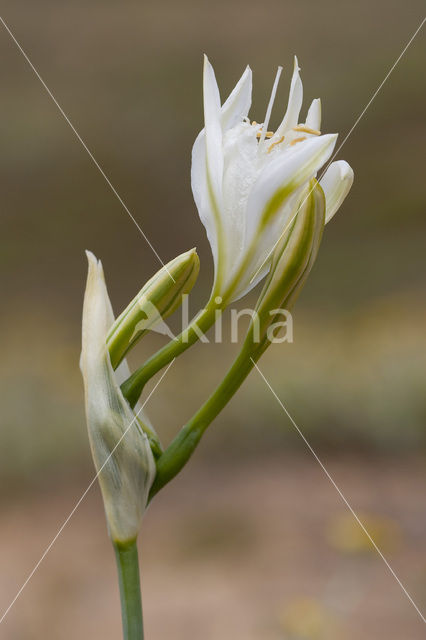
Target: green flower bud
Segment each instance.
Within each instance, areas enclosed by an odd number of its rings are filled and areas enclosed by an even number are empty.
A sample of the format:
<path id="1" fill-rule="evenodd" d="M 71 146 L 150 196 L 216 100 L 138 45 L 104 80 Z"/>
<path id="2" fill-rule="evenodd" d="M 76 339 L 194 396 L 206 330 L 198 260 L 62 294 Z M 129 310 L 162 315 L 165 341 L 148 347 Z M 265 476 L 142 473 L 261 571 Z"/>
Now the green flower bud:
<path id="1" fill-rule="evenodd" d="M 280 241 L 274 251 L 270 271 L 258 301 L 256 308 L 261 338 L 264 338 L 268 329 L 280 315 L 280 310 L 288 310 L 292 307 L 303 287 L 317 257 L 325 222 L 325 199 L 323 190 L 317 181 L 313 178 L 303 193 L 297 206 L 298 210 L 290 228 Z"/>
<path id="2" fill-rule="evenodd" d="M 148 281 L 137 295 L 115 321 L 107 337 L 107 343 L 113 369 L 118 366 L 126 354 L 147 331 L 169 316 L 181 305 L 183 295 L 187 294 L 192 290 L 199 272 L 199 259 L 195 249 L 193 249 L 180 255 L 163 267 Z"/>

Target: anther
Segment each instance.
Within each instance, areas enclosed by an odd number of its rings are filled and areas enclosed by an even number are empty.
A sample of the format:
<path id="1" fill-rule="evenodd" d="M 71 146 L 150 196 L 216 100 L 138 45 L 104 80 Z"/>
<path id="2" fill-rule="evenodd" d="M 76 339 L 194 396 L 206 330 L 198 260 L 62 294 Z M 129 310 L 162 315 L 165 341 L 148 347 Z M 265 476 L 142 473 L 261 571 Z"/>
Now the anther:
<path id="1" fill-rule="evenodd" d="M 267 153 L 269 154 L 273 148 L 277 145 L 282 143 L 284 141 L 285 137 L 286 136 L 282 136 L 280 139 L 272 143 L 269 147 Z"/>
<path id="2" fill-rule="evenodd" d="M 293 139 L 290 143 L 290 146 L 292 146 L 304 140 L 306 140 L 306 136 L 304 136 L 302 137 L 297 138 Z"/>
<path id="3" fill-rule="evenodd" d="M 317 135 L 321 135 L 321 131 L 314 129 L 311 128 L 305 125 L 298 125 L 292 128 L 294 129 L 292 130 L 297 131 L 304 132 L 310 134 Z"/>

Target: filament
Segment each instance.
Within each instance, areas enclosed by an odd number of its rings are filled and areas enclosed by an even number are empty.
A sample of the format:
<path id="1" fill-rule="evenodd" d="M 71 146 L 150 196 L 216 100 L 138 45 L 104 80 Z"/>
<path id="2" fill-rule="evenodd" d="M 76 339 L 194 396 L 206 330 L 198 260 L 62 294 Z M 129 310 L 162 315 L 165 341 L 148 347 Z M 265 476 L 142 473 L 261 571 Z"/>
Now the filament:
<path id="1" fill-rule="evenodd" d="M 262 132 L 259 143 L 259 146 L 262 145 L 266 135 L 273 106 L 275 99 L 279 81 L 280 77 L 283 67 L 279 65 L 276 75 L 269 102 L 268 105 L 264 122 Z"/>

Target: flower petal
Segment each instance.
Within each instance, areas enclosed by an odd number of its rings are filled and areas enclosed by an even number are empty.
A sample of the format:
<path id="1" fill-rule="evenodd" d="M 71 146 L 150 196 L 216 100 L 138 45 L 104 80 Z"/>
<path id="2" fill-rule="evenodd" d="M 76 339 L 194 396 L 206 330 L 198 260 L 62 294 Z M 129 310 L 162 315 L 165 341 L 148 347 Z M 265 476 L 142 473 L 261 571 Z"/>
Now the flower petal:
<path id="1" fill-rule="evenodd" d="M 273 138 L 280 138 L 287 131 L 297 125 L 303 100 L 303 87 L 299 72 L 299 69 L 297 57 L 295 55 L 294 64 L 294 68 L 289 95 L 288 106 L 284 117 Z"/>
<path id="2" fill-rule="evenodd" d="M 289 223 L 295 210 L 295 203 L 302 198 L 307 189 L 307 182 L 331 156 L 337 137 L 336 133 L 322 136 L 315 136 L 287 149 L 265 167 L 253 187 L 248 200 L 245 245 L 246 252 L 255 243 L 255 250 L 246 271 L 232 297 L 235 301 L 250 290 L 268 272 L 273 249 L 283 231 Z"/>
<path id="3" fill-rule="evenodd" d="M 247 221 L 246 210 L 246 204 L 249 194 L 258 174 L 258 143 L 255 128 L 243 122 L 230 129 L 224 136 L 224 166 L 223 189 L 224 202 L 223 213 L 223 224 L 225 248 L 223 253 L 225 278 L 223 283 L 224 287 L 232 278 L 235 269 L 238 265 L 245 249 L 244 241 Z"/>
<path id="4" fill-rule="evenodd" d="M 280 206 L 280 200 L 284 201 L 288 194 L 292 193 L 315 174 L 331 155 L 337 138 L 337 134 L 328 134 L 321 136 L 315 136 L 286 149 L 283 153 L 277 154 L 273 161 L 266 165 L 255 184 L 250 194 L 247 205 L 247 215 L 248 223 L 252 233 L 256 233 L 259 223 L 266 224 L 269 218 L 273 217 Z"/>
<path id="5" fill-rule="evenodd" d="M 349 192 L 353 182 L 354 177 L 354 173 L 348 162 L 341 160 L 331 163 L 321 180 L 320 184 L 324 192 L 326 199 L 326 223 L 328 223 L 338 210 Z"/>
<path id="6" fill-rule="evenodd" d="M 306 126 L 312 129 L 316 130 L 320 130 L 321 126 L 321 100 L 318 98 L 313 100 L 309 108 L 306 120 Z"/>
<path id="7" fill-rule="evenodd" d="M 202 222 L 205 227 L 212 250 L 215 268 L 215 282 L 223 278 L 224 260 L 226 260 L 226 234 L 227 222 L 224 210 L 223 193 L 224 167 L 224 144 L 223 135 L 246 117 L 251 103 L 252 81 L 252 72 L 248 66 L 237 84 L 222 107 L 220 107 L 220 97 L 213 69 L 206 56 L 204 62 L 204 102 L 205 128 L 201 131 L 194 144 L 192 152 L 191 181 L 194 198 Z M 219 252 L 225 253 L 224 258 L 219 260 Z"/>
<path id="8" fill-rule="evenodd" d="M 220 118 L 223 132 L 231 128 L 247 117 L 251 105 L 252 97 L 252 72 L 249 66 L 247 67 L 237 84 L 221 108 L 221 114 Z"/>
<path id="9" fill-rule="evenodd" d="M 206 161 L 208 186 L 210 198 L 215 200 L 214 205 L 220 210 L 222 197 L 221 196 L 223 169 L 222 134 L 221 122 L 220 117 L 221 113 L 220 96 L 213 68 L 206 55 L 204 61 L 203 87 L 205 132 L 206 142 Z"/>
<path id="10" fill-rule="evenodd" d="M 219 250 L 218 244 L 219 230 L 221 223 L 217 218 L 217 213 L 212 203 L 209 193 L 209 188 L 207 176 L 206 151 L 206 137 L 203 129 L 198 136 L 193 146 L 192 152 L 191 173 L 191 185 L 195 203 L 196 204 L 200 219 L 206 230 L 207 235 L 212 251 L 215 269 L 217 273 L 218 256 Z"/>

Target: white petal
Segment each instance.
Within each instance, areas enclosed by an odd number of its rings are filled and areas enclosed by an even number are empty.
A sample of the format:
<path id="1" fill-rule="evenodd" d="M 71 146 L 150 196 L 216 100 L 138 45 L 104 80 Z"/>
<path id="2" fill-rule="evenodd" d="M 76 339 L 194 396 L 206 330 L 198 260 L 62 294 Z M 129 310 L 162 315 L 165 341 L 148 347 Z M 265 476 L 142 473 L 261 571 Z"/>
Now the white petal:
<path id="1" fill-rule="evenodd" d="M 279 237 L 281 232 L 289 222 L 294 209 L 295 200 L 300 198 L 307 182 L 329 158 L 333 151 L 337 137 L 334 133 L 310 138 L 296 145 L 277 155 L 275 159 L 265 167 L 253 187 L 248 200 L 245 245 L 246 250 L 255 240 L 256 244 L 256 250 L 245 275 L 235 292 L 233 299 L 237 299 L 252 288 L 268 270 L 272 250 Z"/>
<path id="2" fill-rule="evenodd" d="M 303 100 L 303 87 L 299 72 L 298 62 L 295 56 L 293 74 L 291 82 L 288 105 L 284 118 L 276 132 L 274 138 L 278 138 L 285 134 L 287 130 L 291 129 L 298 124 L 299 116 Z"/>
<path id="3" fill-rule="evenodd" d="M 258 144 L 255 128 L 246 123 L 241 123 L 228 131 L 224 137 L 224 165 L 223 194 L 224 198 L 223 219 L 224 240 L 226 247 L 223 255 L 225 262 L 226 281 L 230 280 L 244 250 L 245 229 L 247 221 L 246 206 L 250 191 L 257 177 L 259 171 L 258 164 Z"/>
<path id="4" fill-rule="evenodd" d="M 338 134 L 328 134 L 321 136 L 315 136 L 286 149 L 283 153 L 277 154 L 273 161 L 266 165 L 255 184 L 249 198 L 247 208 L 247 217 L 252 233 L 256 233 L 259 222 L 267 211 L 278 192 L 284 190 L 294 191 L 314 175 L 318 170 L 331 156 Z"/>
<path id="5" fill-rule="evenodd" d="M 306 126 L 312 129 L 316 130 L 320 130 L 321 126 L 321 100 L 318 98 L 313 100 L 309 108 L 306 120 Z"/>
<path id="6" fill-rule="evenodd" d="M 217 220 L 216 212 L 209 195 L 209 189 L 207 177 L 206 152 L 206 137 L 203 129 L 198 136 L 193 146 L 192 152 L 191 175 L 191 185 L 194 198 L 196 204 L 200 219 L 206 230 L 208 239 L 211 246 L 215 268 L 215 272 L 217 271 L 218 255 L 218 246 L 219 226 L 221 222 Z"/>
<path id="7" fill-rule="evenodd" d="M 320 182 L 326 198 L 326 224 L 332 218 L 340 207 L 349 192 L 353 182 L 354 177 L 354 173 L 351 167 L 346 161 L 341 160 L 331 163 Z"/>
<path id="8" fill-rule="evenodd" d="M 224 213 L 223 187 L 224 165 L 223 134 L 246 117 L 251 103 L 252 81 L 252 73 L 248 66 L 221 109 L 220 97 L 213 69 L 206 56 L 204 62 L 204 105 L 205 127 L 200 133 L 195 142 L 192 150 L 191 183 L 194 197 L 201 220 L 206 229 L 207 234 L 212 250 L 215 268 L 215 282 L 219 275 L 219 251 L 226 253 L 225 240 L 226 217 Z"/>
<path id="9" fill-rule="evenodd" d="M 203 87 L 204 105 L 205 134 L 206 140 L 206 162 L 209 193 L 210 197 L 214 200 L 213 205 L 220 210 L 221 204 L 221 196 L 223 169 L 222 136 L 222 131 L 220 117 L 221 110 L 220 103 L 220 96 L 213 68 L 205 55 L 204 62 Z"/>
<path id="10" fill-rule="evenodd" d="M 149 490 L 155 476 L 155 463 L 147 437 L 141 430 L 133 413 L 123 396 L 112 369 L 106 345 L 106 335 L 114 319 L 104 279 L 102 267 L 93 254 L 88 253 L 89 269 L 83 309 L 83 322 L 81 367 L 84 381 L 87 424 L 92 453 L 102 492 L 109 530 L 113 540 L 126 541 L 136 537 L 147 501 Z M 116 446 L 121 439 L 120 445 Z"/>
<path id="11" fill-rule="evenodd" d="M 218 238 L 221 234 L 221 224 L 220 213 L 222 205 L 222 194 L 223 160 L 221 115 L 219 91 L 212 66 L 205 55 L 204 62 L 203 83 L 204 113 L 205 127 L 198 136 L 193 146 L 192 153 L 191 176 L 191 185 L 195 201 L 201 221 L 205 227 L 212 250 L 215 268 L 217 274 L 219 244 Z"/>
<path id="12" fill-rule="evenodd" d="M 239 81 L 223 105 L 221 111 L 221 122 L 223 133 L 243 120 L 248 114 L 251 105 L 252 95 L 252 72 L 249 66 L 247 67 Z"/>
<path id="13" fill-rule="evenodd" d="M 308 194 L 308 188 L 305 183 L 291 195 L 283 205 L 275 217 L 269 223 L 264 231 L 256 235 L 256 249 L 244 275 L 241 279 L 233 295 L 232 299 L 237 300 L 243 296 L 261 281 L 269 270 L 273 251 L 277 242 L 278 242 L 287 226 L 291 223 L 294 210 L 297 203 L 303 200 L 303 194 Z"/>

